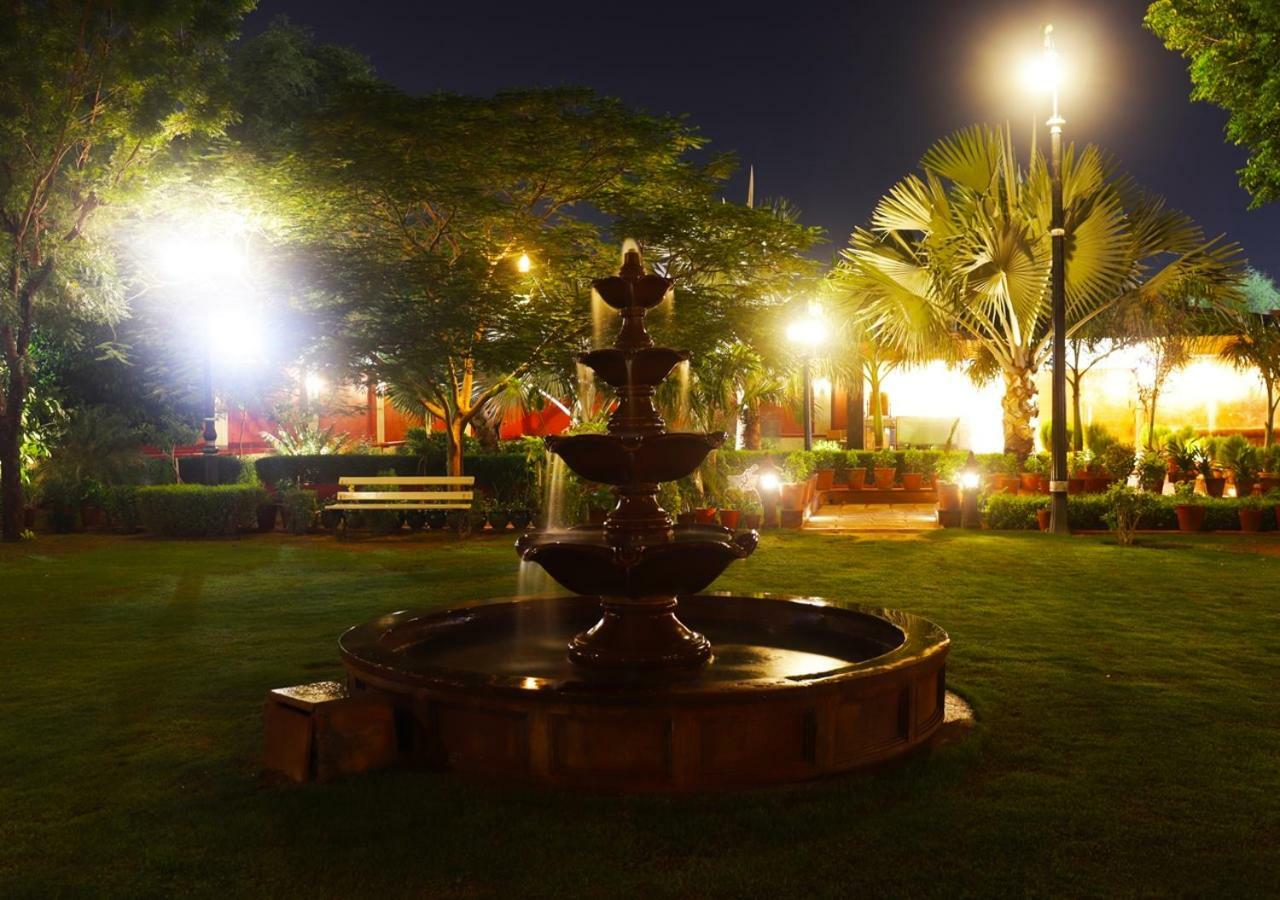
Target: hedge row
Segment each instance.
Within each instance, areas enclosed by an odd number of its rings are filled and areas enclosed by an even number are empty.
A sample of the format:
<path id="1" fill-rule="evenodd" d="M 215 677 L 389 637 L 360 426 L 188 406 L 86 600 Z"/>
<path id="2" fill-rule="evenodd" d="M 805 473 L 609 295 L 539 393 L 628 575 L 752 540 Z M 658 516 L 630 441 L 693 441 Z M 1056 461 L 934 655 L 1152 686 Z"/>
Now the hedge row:
<path id="1" fill-rule="evenodd" d="M 1048 495 L 1015 495 L 999 493 L 987 496 L 984 506 L 984 521 L 988 528 L 995 530 L 1038 530 L 1037 510 L 1049 507 Z M 1109 509 L 1106 496 L 1102 494 L 1083 494 L 1068 497 L 1068 517 L 1072 528 L 1084 530 L 1106 530 L 1108 526 L 1104 518 Z M 1202 498 L 1198 501 L 1207 508 L 1204 530 L 1219 531 L 1240 530 L 1238 511 L 1248 501 L 1235 498 Z M 1156 497 L 1155 509 L 1140 522 L 1143 529 L 1178 529 L 1175 507 L 1180 502 L 1172 496 Z M 1268 511 L 1262 518 L 1262 530 L 1274 530 L 1276 526 L 1275 514 Z"/>
<path id="2" fill-rule="evenodd" d="M 178 457 L 178 472 L 182 483 L 205 485 L 256 484 L 258 479 L 253 458 L 227 455 L 201 456 Z M 161 483 L 172 481 L 171 477 Z"/>
<path id="3" fill-rule="evenodd" d="M 800 480 L 819 468 L 835 470 L 837 481 L 843 481 L 847 472 L 852 469 L 871 470 L 879 465 L 881 460 L 891 456 L 898 476 L 904 474 L 906 454 L 913 453 L 922 471 L 950 476 L 967 462 L 968 451 L 958 450 L 895 450 L 885 451 L 824 449 L 808 451 L 740 450 L 720 450 L 714 453 L 715 464 L 723 467 L 728 474 L 738 474 L 754 465 L 764 465 L 767 461 L 790 478 Z M 983 474 L 1011 471 L 1017 468 L 1016 458 L 1009 454 L 991 453 L 975 455 L 976 463 Z"/>
<path id="4" fill-rule="evenodd" d="M 149 532 L 157 536 L 178 537 L 209 537 L 234 536 L 241 528 L 253 528 L 256 524 L 256 508 L 267 499 L 266 492 L 259 487 L 246 485 L 223 485 L 215 486 L 183 484 L 140 487 L 136 489 L 136 509 L 139 522 Z"/>

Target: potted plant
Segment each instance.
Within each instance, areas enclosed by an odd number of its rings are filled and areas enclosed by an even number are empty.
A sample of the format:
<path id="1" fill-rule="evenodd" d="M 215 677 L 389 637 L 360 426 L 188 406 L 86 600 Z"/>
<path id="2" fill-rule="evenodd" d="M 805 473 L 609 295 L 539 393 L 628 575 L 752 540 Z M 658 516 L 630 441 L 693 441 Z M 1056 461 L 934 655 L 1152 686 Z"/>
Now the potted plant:
<path id="1" fill-rule="evenodd" d="M 728 488 L 725 493 L 722 507 L 719 511 L 719 521 L 722 526 L 731 530 L 737 530 L 741 516 L 741 510 L 744 503 L 743 492 L 736 488 Z"/>
<path id="2" fill-rule="evenodd" d="M 937 472 L 935 482 L 939 514 L 958 514 L 961 508 L 960 486 L 957 479 L 960 462 L 953 454 L 945 454 L 938 458 L 936 465 Z"/>
<path id="3" fill-rule="evenodd" d="M 897 453 L 889 448 L 885 448 L 876 452 L 873 457 L 873 462 L 876 490 L 888 490 L 893 488 L 897 473 L 898 457 Z"/>
<path id="4" fill-rule="evenodd" d="M 1260 460 L 1261 472 L 1259 477 L 1260 485 L 1260 492 L 1265 495 L 1280 488 L 1280 441 L 1262 450 L 1260 454 Z"/>
<path id="5" fill-rule="evenodd" d="M 845 455 L 835 442 L 823 441 L 813 450 L 814 467 L 817 477 L 816 490 L 821 491 L 829 491 L 833 489 L 838 467 Z"/>
<path id="6" fill-rule="evenodd" d="M 486 511 L 486 522 L 491 529 L 496 532 L 505 531 L 510 521 L 510 517 L 507 505 L 496 498 L 490 498 Z"/>
<path id="7" fill-rule="evenodd" d="M 1260 531 L 1266 504 L 1265 499 L 1259 496 L 1248 495 L 1238 500 L 1238 513 L 1241 531 L 1251 533 Z"/>
<path id="8" fill-rule="evenodd" d="M 1037 508 L 1036 513 L 1037 523 L 1040 531 L 1045 532 L 1049 531 L 1052 521 L 1052 510 L 1048 505 Z"/>
<path id="9" fill-rule="evenodd" d="M 923 489 L 924 473 L 924 453 L 917 449 L 910 449 L 903 452 L 902 457 L 903 469 L 902 482 L 905 491 L 919 491 Z"/>
<path id="10" fill-rule="evenodd" d="M 1168 479 L 1176 483 L 1194 479 L 1198 464 L 1198 451 L 1194 442 L 1172 437 L 1165 443 L 1164 454 L 1167 464 Z"/>
<path id="11" fill-rule="evenodd" d="M 1203 528 L 1206 512 L 1206 508 L 1194 491 L 1194 482 L 1185 480 L 1177 483 L 1175 487 L 1175 511 L 1177 518 L 1179 530 L 1183 532 L 1200 532 Z"/>
<path id="12" fill-rule="evenodd" d="M 704 494 L 702 501 L 702 505 L 694 508 L 694 520 L 696 524 L 705 525 L 715 525 L 718 511 L 718 502 L 709 494 Z"/>
<path id="13" fill-rule="evenodd" d="M 428 527 L 433 530 L 444 530 L 449 524 L 448 511 L 443 509 L 425 510 L 425 522 Z"/>
<path id="14" fill-rule="evenodd" d="M 1009 494 L 1017 494 L 1021 483 L 1022 464 L 1016 453 L 1006 453 L 1001 455 L 997 464 L 997 470 L 995 474 L 995 484 L 996 490 Z"/>
<path id="15" fill-rule="evenodd" d="M 1214 460 L 1208 447 L 1199 447 L 1196 452 L 1196 467 L 1204 482 L 1206 494 L 1210 497 L 1218 498 L 1222 497 L 1225 490 L 1226 479 L 1215 469 Z"/>
<path id="16" fill-rule="evenodd" d="M 1143 489 L 1153 493 L 1162 493 L 1167 471 L 1166 464 L 1155 451 L 1147 450 L 1137 464 L 1137 472 L 1139 484 Z"/>
<path id="17" fill-rule="evenodd" d="M 1088 451 L 1068 453 L 1068 495 L 1074 495 L 1084 493 L 1086 484 L 1085 476 L 1090 458 Z"/>
<path id="18" fill-rule="evenodd" d="M 925 489 L 935 489 L 938 478 L 938 467 L 940 459 L 940 454 L 935 451 L 930 451 L 921 453 L 921 464 L 923 475 L 923 485 Z"/>
<path id="19" fill-rule="evenodd" d="M 860 490 L 868 488 L 866 466 L 860 463 L 862 451 L 848 451 L 846 455 L 846 482 L 849 490 Z"/>
<path id="20" fill-rule="evenodd" d="M 1020 484 L 1023 491 L 1027 493 L 1044 493 L 1048 492 L 1049 466 L 1048 460 L 1042 455 L 1034 454 L 1028 456 L 1023 462 L 1020 477 Z"/>
<path id="21" fill-rule="evenodd" d="M 1258 483 L 1260 464 L 1260 456 L 1258 448 L 1247 444 L 1242 447 L 1233 447 L 1229 458 L 1226 463 L 1234 481 L 1237 497 L 1248 497 L 1252 495 Z"/>
<path id="22" fill-rule="evenodd" d="M 1127 484 L 1128 480 L 1134 471 L 1137 459 L 1135 450 L 1132 446 L 1118 442 L 1108 446 L 1101 456 L 1101 466 L 1108 479 L 1109 483 Z"/>

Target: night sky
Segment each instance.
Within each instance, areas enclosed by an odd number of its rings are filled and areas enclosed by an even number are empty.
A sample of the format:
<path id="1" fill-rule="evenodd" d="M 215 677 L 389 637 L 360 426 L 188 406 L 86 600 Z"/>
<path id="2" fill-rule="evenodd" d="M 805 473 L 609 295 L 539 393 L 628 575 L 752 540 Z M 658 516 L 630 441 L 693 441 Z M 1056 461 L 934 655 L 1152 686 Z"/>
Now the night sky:
<path id="1" fill-rule="evenodd" d="M 312 29 L 320 40 L 349 45 L 370 58 L 383 78 L 412 93 L 450 90 L 484 95 L 509 87 L 582 85 L 655 112 L 686 114 L 711 141 L 711 149 L 735 151 L 743 167 L 727 189 L 737 200 L 745 197 L 747 164 L 756 166 L 757 197 L 785 196 L 829 236 L 819 255 L 830 258 L 890 185 L 913 168 L 932 140 L 974 122 L 1011 123 L 1025 153 L 1034 121 L 1047 118 L 1047 101 L 1028 94 L 1018 79 L 1020 62 L 1038 51 L 1043 22 L 1053 21 L 1070 80 L 1062 98 L 1068 140 L 1099 143 L 1141 182 L 1193 216 L 1210 235 L 1224 233 L 1241 244 L 1253 265 L 1280 278 L 1280 203 L 1251 212 L 1236 177 L 1246 153 L 1224 141 L 1225 110 L 1190 100 L 1186 63 L 1141 26 L 1146 0 L 875 0 L 809 4 L 790 2 L 724 4 L 695 2 L 583 3 L 528 2 L 520 6 L 482 2 L 446 4 L 413 0 L 263 0 L 246 25 L 253 34 L 280 13 Z"/>

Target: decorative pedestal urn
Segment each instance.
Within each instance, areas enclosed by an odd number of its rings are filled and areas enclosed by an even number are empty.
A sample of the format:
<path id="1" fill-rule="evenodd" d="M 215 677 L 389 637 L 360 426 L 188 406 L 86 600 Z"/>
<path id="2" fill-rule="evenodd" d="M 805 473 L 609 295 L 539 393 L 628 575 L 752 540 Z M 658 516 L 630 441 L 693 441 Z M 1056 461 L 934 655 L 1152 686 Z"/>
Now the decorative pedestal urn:
<path id="1" fill-rule="evenodd" d="M 514 597 L 420 612 L 397 612 L 350 629 L 339 639 L 351 695 L 380 698 L 392 706 L 405 762 L 576 787 L 634 790 L 690 790 L 802 780 L 899 756 L 932 740 L 945 719 L 945 664 L 950 640 L 938 626 L 907 613 L 824 602 L 816 598 L 701 593 L 730 565 L 754 552 L 759 536 L 713 525 L 677 525 L 657 501 L 659 483 L 692 474 L 725 435 L 670 432 L 654 405 L 654 390 L 688 353 L 652 345 L 644 316 L 672 290 L 671 280 L 645 272 L 638 252 L 631 251 L 617 276 L 594 282 L 598 295 L 622 316 L 614 346 L 593 350 L 579 358 L 618 394 L 606 433 L 548 437 L 547 446 L 583 479 L 612 486 L 617 502 L 601 524 L 527 533 L 515 545 L 522 560 L 539 565 L 576 597 Z"/>

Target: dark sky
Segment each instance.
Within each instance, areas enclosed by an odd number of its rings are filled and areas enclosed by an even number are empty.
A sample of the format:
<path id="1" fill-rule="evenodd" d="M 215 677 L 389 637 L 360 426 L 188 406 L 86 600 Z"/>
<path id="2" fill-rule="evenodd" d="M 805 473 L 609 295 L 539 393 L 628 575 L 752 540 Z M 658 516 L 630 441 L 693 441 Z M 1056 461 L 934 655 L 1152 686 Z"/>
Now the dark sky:
<path id="1" fill-rule="evenodd" d="M 320 40 L 351 46 L 371 58 L 381 76 L 410 92 L 452 91 L 486 94 L 508 87 L 584 85 L 655 112 L 687 114 L 718 150 L 733 150 L 744 164 L 728 190 L 740 199 L 745 193 L 747 163 L 756 166 L 758 197 L 785 196 L 799 208 L 805 221 L 827 229 L 829 257 L 893 182 L 912 169 L 934 139 L 973 122 L 1010 123 L 1025 152 L 1034 120 L 1047 118 L 1046 102 L 1027 93 L 1018 80 L 1020 62 L 1038 51 L 1042 24 L 1053 20 L 1070 79 L 1062 100 L 1068 140 L 1099 143 L 1142 183 L 1194 217 L 1211 234 L 1225 233 L 1242 245 L 1254 266 L 1280 277 L 1280 203 L 1252 212 L 1235 176 L 1246 154 L 1223 139 L 1224 110 L 1190 100 L 1186 64 L 1140 25 L 1146 0 L 865 0 L 825 3 L 597 2 L 447 3 L 425 0 L 263 0 L 247 25 L 252 34 L 281 12 L 314 30 Z"/>

